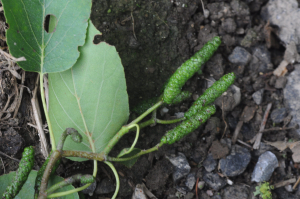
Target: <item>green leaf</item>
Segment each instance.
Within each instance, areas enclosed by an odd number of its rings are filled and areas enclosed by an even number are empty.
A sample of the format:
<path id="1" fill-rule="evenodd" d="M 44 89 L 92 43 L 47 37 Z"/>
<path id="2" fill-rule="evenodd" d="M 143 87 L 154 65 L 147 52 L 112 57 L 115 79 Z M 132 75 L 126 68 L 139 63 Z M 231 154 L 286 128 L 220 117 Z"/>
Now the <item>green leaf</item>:
<path id="1" fill-rule="evenodd" d="M 136 148 L 132 148 L 134 149 L 129 153 L 126 152 L 131 148 L 126 148 L 122 150 L 117 157 L 120 158 L 127 158 L 135 155 L 140 152 L 141 152 L 141 149 Z M 139 157 L 129 160 L 120 162 L 117 163 L 119 163 L 129 168 L 130 168 L 135 164 Z"/>
<path id="2" fill-rule="evenodd" d="M 32 170 L 27 180 L 19 193 L 15 198 L 16 199 L 30 199 L 34 198 L 34 187 L 36 175 L 37 175 L 37 171 Z M 7 187 L 11 182 L 13 180 L 16 173 L 17 172 L 9 172 L 11 173 L 0 176 L 0 196 L 2 196 Z M 49 187 L 63 180 L 64 179 L 58 176 L 54 176 L 49 179 L 48 187 Z M 60 198 L 64 199 L 79 199 L 78 193 L 74 193 L 63 197 Z M 74 189 L 74 187 L 72 186 L 67 186 L 59 190 L 59 192 L 62 191 L 66 191 Z"/>
<path id="3" fill-rule="evenodd" d="M 11 54 L 16 58 L 24 56 L 28 61 L 18 62 L 19 66 L 25 70 L 44 73 L 59 72 L 69 69 L 76 61 L 79 55 L 78 46 L 82 46 L 84 43 L 86 30 L 91 8 L 91 0 L 76 0 L 68 1 L 46 0 L 19 0 L 15 1 L 9 0 L 2 0 L 5 15 L 9 28 L 6 33 L 8 46 Z M 56 27 L 52 33 L 47 33 L 44 28 L 44 23 L 46 16 L 55 16 L 57 23 Z M 50 27 L 52 24 L 51 19 L 50 21 Z"/>
<path id="4" fill-rule="evenodd" d="M 85 45 L 79 48 L 81 53 L 77 63 L 70 69 L 61 73 L 53 73 L 49 74 L 49 113 L 52 124 L 55 139 L 59 139 L 63 131 L 67 128 L 75 128 L 83 137 L 82 143 L 75 143 L 68 137 L 64 145 L 64 149 L 69 150 L 92 151 L 95 146 L 95 152 L 99 153 L 105 148 L 108 142 L 128 120 L 129 112 L 128 97 L 126 89 L 126 85 L 124 71 L 120 58 L 114 47 L 102 42 L 96 46 L 93 42 L 94 36 L 100 32 L 95 28 L 90 21 L 87 33 L 87 39 Z M 80 161 L 86 160 L 79 158 L 71 158 L 69 159 Z"/>

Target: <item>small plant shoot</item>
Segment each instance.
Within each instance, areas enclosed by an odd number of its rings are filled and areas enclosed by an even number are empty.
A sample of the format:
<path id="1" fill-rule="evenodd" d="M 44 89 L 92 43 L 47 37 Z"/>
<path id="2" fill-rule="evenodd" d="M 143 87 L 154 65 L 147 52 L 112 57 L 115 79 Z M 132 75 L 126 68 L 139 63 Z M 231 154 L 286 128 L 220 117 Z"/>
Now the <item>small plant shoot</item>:
<path id="1" fill-rule="evenodd" d="M 133 166 L 140 156 L 157 150 L 165 144 L 173 144 L 197 129 L 200 125 L 204 123 L 216 112 L 216 108 L 212 103 L 234 83 L 235 79 L 234 73 L 228 73 L 218 80 L 199 97 L 185 114 L 185 117 L 172 120 L 162 120 L 156 117 L 156 110 L 163 105 L 171 105 L 180 103 L 190 98 L 192 93 L 181 90 L 184 85 L 216 51 L 221 43 L 220 37 L 214 37 L 199 51 L 177 69 L 167 82 L 160 96 L 149 100 L 139 105 L 133 111 L 140 115 L 128 123 L 129 111 L 129 105 L 124 70 L 116 48 L 103 42 L 97 45 L 93 43 L 94 36 L 100 33 L 88 19 L 90 12 L 91 0 L 79 1 L 75 0 L 68 5 L 63 3 L 65 10 L 61 4 L 56 2 L 35 0 L 29 1 L 20 1 L 2 0 L 5 16 L 10 28 L 7 32 L 7 43 L 11 54 L 16 57 L 24 57 L 27 61 L 18 63 L 25 71 L 34 71 L 40 73 L 40 85 L 42 102 L 49 130 L 52 151 L 38 172 L 32 170 L 34 162 L 34 147 L 28 147 L 24 149 L 23 156 L 15 176 L 10 185 L 0 193 L 4 199 L 14 198 L 20 191 L 22 199 L 36 198 L 41 199 L 58 197 L 63 198 L 73 197 L 78 198 L 77 192 L 84 190 L 95 180 L 97 175 L 98 161 L 102 161 L 110 167 L 115 176 L 116 182 L 116 189 L 112 197 L 116 199 L 119 189 L 120 183 L 117 170 L 111 162 L 119 162 L 129 167 Z M 93 160 L 94 165 L 92 174 L 77 174 L 53 183 L 52 179 L 62 179 L 54 175 L 56 169 L 62 157 L 77 161 Z M 170 124 L 179 123 L 175 128 L 168 131 L 154 147 L 147 149 L 139 149 L 135 147 L 142 128 L 152 125 Z M 110 152 L 123 136 L 135 130 L 135 138 L 131 146 L 123 149 L 119 155 L 115 157 L 110 156 Z M 49 111 L 47 111 L 43 86 L 43 76 L 48 72 L 49 88 Z M 50 16 L 48 33 L 45 29 L 43 22 L 46 16 L 52 15 L 58 19 L 53 23 Z M 22 187 L 27 180 L 31 184 L 31 188 L 25 197 Z M 70 185 L 76 181 L 85 185 L 75 188 Z M 8 176 L 3 174 L 0 178 L 0 185 Z M 152 114 L 151 119 L 141 122 L 148 114 Z M 18 15 L 18 21 L 14 20 L 14 15 Z M 24 44 L 24 51 L 20 50 L 20 46 Z M 70 21 L 72 25 L 66 29 Z"/>

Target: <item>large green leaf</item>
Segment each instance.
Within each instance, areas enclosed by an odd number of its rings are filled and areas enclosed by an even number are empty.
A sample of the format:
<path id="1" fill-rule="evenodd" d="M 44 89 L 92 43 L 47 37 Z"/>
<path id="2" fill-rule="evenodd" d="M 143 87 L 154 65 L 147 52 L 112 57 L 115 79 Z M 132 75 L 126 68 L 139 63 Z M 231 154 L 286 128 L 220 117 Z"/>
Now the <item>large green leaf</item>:
<path id="1" fill-rule="evenodd" d="M 18 63 L 24 70 L 45 73 L 65 71 L 71 67 L 76 61 L 79 56 L 78 47 L 84 44 L 88 19 L 90 14 L 91 4 L 92 0 L 2 0 L 5 15 L 9 28 L 6 33 L 8 46 L 11 54 L 16 57 L 25 57 L 27 61 L 20 62 Z M 57 25 L 53 33 L 47 33 L 44 28 L 44 22 L 47 15 L 55 16 L 57 20 Z"/>
<path id="2" fill-rule="evenodd" d="M 37 173 L 37 171 L 32 170 L 28 177 L 27 181 L 26 181 L 18 195 L 14 198 L 17 199 L 33 199 L 34 197 L 34 190 L 35 180 Z M 1 197 L 6 189 L 7 186 L 10 185 L 16 173 L 15 171 L 4 175 L 0 176 L 0 197 Z M 63 180 L 64 179 L 58 176 L 54 176 L 49 179 L 48 186 L 49 187 Z M 63 197 L 59 197 L 62 199 L 79 199 L 78 193 L 77 192 Z M 62 191 L 66 191 L 74 189 L 74 187 L 70 185 L 57 190 L 60 192 Z"/>
<path id="3" fill-rule="evenodd" d="M 127 95 L 124 71 L 120 58 L 114 47 L 102 42 L 96 46 L 93 42 L 94 36 L 100 32 L 95 29 L 94 25 L 90 22 L 88 28 L 86 42 L 84 46 L 79 48 L 80 56 L 76 64 L 70 69 L 64 72 L 58 73 L 53 73 L 49 74 L 49 113 L 52 124 L 54 134 L 57 141 L 60 137 L 62 132 L 67 128 L 76 128 L 83 137 L 83 141 L 80 145 L 67 138 L 63 149 L 69 150 L 92 151 L 94 144 L 96 152 L 101 152 L 110 140 L 127 120 L 129 115 L 128 95 Z M 81 161 L 85 159 L 73 158 L 73 160 Z"/>

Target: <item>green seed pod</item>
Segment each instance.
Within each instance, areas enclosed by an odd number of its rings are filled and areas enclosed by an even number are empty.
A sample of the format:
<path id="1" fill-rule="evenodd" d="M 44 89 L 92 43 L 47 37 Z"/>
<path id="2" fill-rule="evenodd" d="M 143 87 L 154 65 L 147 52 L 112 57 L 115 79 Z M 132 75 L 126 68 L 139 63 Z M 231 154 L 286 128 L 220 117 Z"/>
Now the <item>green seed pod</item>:
<path id="1" fill-rule="evenodd" d="M 193 104 L 190 108 L 185 114 L 186 119 L 187 118 L 190 118 L 198 112 L 201 108 L 206 106 L 212 103 L 213 102 L 220 96 L 234 83 L 235 79 L 236 78 L 234 73 L 230 73 L 228 74 L 227 74 L 222 77 L 217 81 L 201 95 Z"/>
<path id="2" fill-rule="evenodd" d="M 214 38 L 204 45 L 203 48 L 194 55 L 180 66 L 171 77 L 168 82 L 163 94 L 163 99 L 165 103 L 170 104 L 173 102 L 174 98 L 180 94 L 182 86 L 184 85 L 187 80 L 193 76 L 196 72 L 200 70 L 202 65 L 212 56 L 217 49 L 221 42 L 220 38 L 218 37 L 214 37 Z"/>
<path id="3" fill-rule="evenodd" d="M 85 174 L 87 175 L 82 175 L 80 179 L 80 183 L 83 184 L 92 183 L 96 180 L 95 179 L 92 175 Z"/>
<path id="4" fill-rule="evenodd" d="M 10 186 L 7 187 L 2 197 L 4 199 L 11 199 L 15 197 L 19 192 L 26 181 L 28 177 L 28 176 L 32 169 L 34 164 L 34 150 L 32 146 L 25 148 L 22 154 L 22 158 L 19 164 L 19 167 L 17 171 L 16 172 L 15 178 L 13 180 Z"/>
<path id="5" fill-rule="evenodd" d="M 208 118 L 216 112 L 216 109 L 214 105 L 210 105 L 203 108 L 191 118 L 184 121 L 179 125 L 173 129 L 169 131 L 162 137 L 161 142 L 165 144 L 172 144 L 174 143 L 195 130 L 202 124 L 205 123 Z"/>
<path id="6" fill-rule="evenodd" d="M 172 103 L 172 104 L 176 104 L 180 103 L 185 100 L 191 97 L 192 93 L 188 91 L 183 91 L 177 96 L 176 96 Z"/>

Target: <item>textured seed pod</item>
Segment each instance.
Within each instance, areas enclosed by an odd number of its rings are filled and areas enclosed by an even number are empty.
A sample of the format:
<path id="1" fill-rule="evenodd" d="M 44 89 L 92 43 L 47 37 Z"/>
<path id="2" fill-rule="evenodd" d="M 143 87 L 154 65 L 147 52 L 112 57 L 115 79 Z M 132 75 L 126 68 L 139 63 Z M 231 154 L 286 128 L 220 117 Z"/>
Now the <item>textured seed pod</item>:
<path id="1" fill-rule="evenodd" d="M 197 71 L 201 69 L 201 65 L 203 65 L 214 53 L 217 49 L 221 42 L 220 38 L 218 37 L 214 37 L 214 38 L 204 45 L 204 47 L 189 59 L 180 66 L 171 77 L 168 82 L 164 91 L 163 98 L 164 102 L 168 104 L 171 104 L 175 98 L 175 97 L 179 95 L 182 87 L 188 79 L 192 77 Z"/>
<path id="2" fill-rule="evenodd" d="M 15 197 L 19 192 L 26 181 L 28 177 L 28 176 L 32 169 L 34 164 L 34 150 L 32 146 L 25 148 L 22 154 L 22 158 L 19 164 L 19 167 L 17 171 L 16 172 L 15 178 L 13 180 L 10 186 L 8 186 L 2 197 L 4 199 L 11 199 Z"/>
<path id="3" fill-rule="evenodd" d="M 234 73 L 230 73 L 228 74 L 227 74 L 222 77 L 217 81 L 201 95 L 193 104 L 190 108 L 185 114 L 186 119 L 187 118 L 190 118 L 198 112 L 201 108 L 206 106 L 212 103 L 213 102 L 220 96 L 234 83 L 235 79 L 235 75 Z"/>
<path id="4" fill-rule="evenodd" d="M 205 123 L 207 119 L 211 117 L 216 111 L 216 109 L 214 105 L 210 105 L 203 108 L 191 118 L 184 121 L 179 125 L 173 129 L 169 131 L 162 137 L 161 142 L 165 144 L 172 144 L 179 140 L 190 133 L 197 129 L 201 124 Z"/>
<path id="5" fill-rule="evenodd" d="M 176 104 L 180 103 L 185 100 L 191 97 L 192 93 L 188 91 L 181 91 L 181 93 L 177 96 L 175 98 L 172 103 L 172 104 Z"/>

